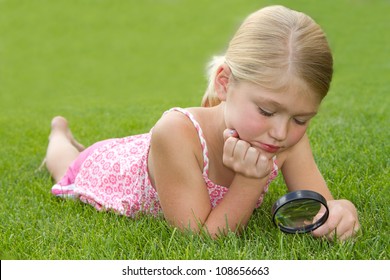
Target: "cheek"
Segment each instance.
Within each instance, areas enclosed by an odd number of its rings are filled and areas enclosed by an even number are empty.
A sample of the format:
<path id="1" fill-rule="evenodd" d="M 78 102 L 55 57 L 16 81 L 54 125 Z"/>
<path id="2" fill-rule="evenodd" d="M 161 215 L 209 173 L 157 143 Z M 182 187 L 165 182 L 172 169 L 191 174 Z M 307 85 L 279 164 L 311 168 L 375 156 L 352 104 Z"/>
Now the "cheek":
<path id="1" fill-rule="evenodd" d="M 249 141 L 257 137 L 265 131 L 267 125 L 267 121 L 262 118 L 257 112 L 246 112 L 237 115 L 234 119 L 232 117 L 231 122 L 232 126 L 237 132 L 240 138 L 240 139 Z"/>
<path id="2" fill-rule="evenodd" d="M 307 127 L 297 127 L 299 128 L 295 128 L 290 131 L 288 137 L 288 146 L 292 146 L 298 143 L 304 135 L 306 131 Z"/>
<path id="3" fill-rule="evenodd" d="M 227 103 L 225 111 L 225 121 L 227 128 L 238 130 L 241 124 L 246 121 L 247 116 L 241 112 L 237 106 L 233 106 L 231 103 Z"/>

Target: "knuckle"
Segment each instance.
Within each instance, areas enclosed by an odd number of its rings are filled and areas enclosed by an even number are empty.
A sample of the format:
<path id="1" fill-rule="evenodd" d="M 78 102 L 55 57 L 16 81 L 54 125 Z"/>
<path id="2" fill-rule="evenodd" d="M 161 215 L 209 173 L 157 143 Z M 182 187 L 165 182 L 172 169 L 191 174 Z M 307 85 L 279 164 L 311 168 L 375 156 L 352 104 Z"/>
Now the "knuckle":
<path id="1" fill-rule="evenodd" d="M 225 154 L 224 153 L 222 160 L 224 165 L 228 167 L 232 167 L 233 161 L 231 157 Z"/>
<path id="2" fill-rule="evenodd" d="M 352 228 L 357 222 L 356 218 L 352 215 L 350 214 L 346 217 L 346 221 L 348 225 Z"/>
<path id="3" fill-rule="evenodd" d="M 229 157 L 225 154 L 223 154 L 222 160 L 224 165 L 227 165 L 229 162 Z"/>
<path id="4" fill-rule="evenodd" d="M 259 153 L 256 148 L 252 147 L 249 147 L 247 153 L 252 155 L 257 156 L 259 155 Z"/>
<path id="5" fill-rule="evenodd" d="M 245 169 L 242 169 L 242 166 L 239 162 L 235 161 L 234 161 L 232 165 L 233 170 L 236 172 L 245 172 Z"/>
<path id="6" fill-rule="evenodd" d="M 335 219 L 328 219 L 329 222 L 328 223 L 329 231 L 333 231 L 332 230 L 336 229 L 337 225 L 338 225 L 338 221 Z"/>
<path id="7" fill-rule="evenodd" d="M 226 147 L 232 146 L 234 145 L 236 141 L 235 140 L 234 138 L 230 137 L 225 141 L 224 147 L 225 145 L 225 147 L 228 146 Z"/>
<path id="8" fill-rule="evenodd" d="M 248 149 L 250 146 L 251 145 L 247 142 L 243 140 L 238 140 L 237 143 L 238 146 L 239 144 L 239 147 Z"/>
<path id="9" fill-rule="evenodd" d="M 259 159 L 257 163 L 257 168 L 258 172 L 263 174 L 263 177 L 271 172 L 273 167 L 270 162 L 266 159 L 262 158 L 264 157 L 259 157 Z"/>

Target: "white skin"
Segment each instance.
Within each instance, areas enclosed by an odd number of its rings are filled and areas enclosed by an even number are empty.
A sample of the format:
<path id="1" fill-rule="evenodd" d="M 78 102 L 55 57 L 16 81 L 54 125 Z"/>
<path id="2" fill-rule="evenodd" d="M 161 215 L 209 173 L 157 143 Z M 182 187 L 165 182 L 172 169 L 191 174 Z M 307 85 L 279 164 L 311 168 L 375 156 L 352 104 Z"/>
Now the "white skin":
<path id="1" fill-rule="evenodd" d="M 222 104 L 209 108 L 200 107 L 188 109 L 195 117 L 201 126 L 208 146 L 210 163 L 209 176 L 214 183 L 228 187 L 228 192 L 215 208 L 211 208 L 209 195 L 203 177 L 203 156 L 196 130 L 186 116 L 178 112 L 172 112 L 163 116 L 154 127 L 148 162 L 149 174 L 152 184 L 157 190 L 165 218 L 173 225 L 183 230 L 189 229 L 195 232 L 205 229 L 213 238 L 231 231 L 239 232 L 246 226 L 255 208 L 258 198 L 263 192 L 273 166 L 272 156 L 277 156 L 277 163 L 282 172 L 289 191 L 308 189 L 321 193 L 327 200 L 330 212 L 327 222 L 311 234 L 317 237 L 325 237 L 333 240 L 335 233 L 341 241 L 353 236 L 359 228 L 357 212 L 353 204 L 346 200 L 334 200 L 327 187 L 325 182 L 314 161 L 306 132 L 310 120 L 317 112 L 320 102 L 311 94 L 306 92 L 302 95 L 302 83 L 296 82 L 284 92 L 272 92 L 251 83 L 233 81 L 228 65 L 223 65 L 218 70 L 215 82 L 215 87 Z M 72 136 L 65 119 L 57 117 L 52 120 L 52 129 L 46 158 L 48 168 L 56 181 L 62 177 L 67 167 L 83 148 Z"/>
<path id="2" fill-rule="evenodd" d="M 297 81 L 285 92 L 272 92 L 250 83 L 233 81 L 229 67 L 224 65 L 218 70 L 215 82 L 215 87 L 222 104 L 211 108 L 190 108 L 189 110 L 200 123 L 208 145 L 210 162 L 209 178 L 214 182 L 228 187 L 229 191 L 218 206 L 211 210 L 209 198 L 202 176 L 203 159 L 196 133 L 186 117 L 179 113 L 171 113 L 164 116 L 155 126 L 152 141 L 149 164 L 152 180 L 158 191 L 165 218 L 179 228 L 189 228 L 197 232 L 200 223 L 213 236 L 232 230 L 239 230 L 246 225 L 255 207 L 258 198 L 263 191 L 272 168 L 272 157 L 276 155 L 279 168 L 281 169 L 289 191 L 307 189 L 319 192 L 327 199 L 330 213 L 327 222 L 311 234 L 318 237 L 324 236 L 332 240 L 337 231 L 337 237 L 342 240 L 352 237 L 359 228 L 357 212 L 353 204 L 346 200 L 334 200 L 325 182 L 314 161 L 306 132 L 310 120 L 317 112 L 320 102 L 311 92 L 302 93 L 301 89 L 305 87 Z"/>
<path id="3" fill-rule="evenodd" d="M 68 126 L 68 123 L 66 119 L 60 116 L 56 116 L 58 117 L 53 118 L 51 124 L 51 132 L 49 138 L 49 144 L 47 148 L 46 156 L 44 161 L 46 164 L 47 168 L 55 181 L 58 182 L 65 174 L 67 169 L 72 162 L 76 159 L 80 152 L 84 150 L 84 146 L 76 141 L 71 132 Z"/>

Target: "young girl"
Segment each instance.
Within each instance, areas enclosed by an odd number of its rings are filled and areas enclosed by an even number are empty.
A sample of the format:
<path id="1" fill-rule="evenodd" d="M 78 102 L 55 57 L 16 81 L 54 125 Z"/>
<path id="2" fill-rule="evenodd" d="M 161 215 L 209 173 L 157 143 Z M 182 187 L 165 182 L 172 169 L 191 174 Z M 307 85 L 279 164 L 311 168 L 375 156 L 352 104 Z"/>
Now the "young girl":
<path id="1" fill-rule="evenodd" d="M 189 229 L 195 232 L 204 230 L 214 237 L 231 231 L 238 232 L 245 227 L 255 208 L 259 207 L 270 183 L 281 169 L 289 191 L 308 189 L 321 193 L 327 200 L 330 213 L 327 222 L 311 233 L 316 237 L 324 236 L 332 240 L 335 235 L 342 240 L 353 236 L 359 227 L 356 208 L 348 200 L 334 200 L 314 161 L 306 131 L 310 121 L 316 114 L 322 100 L 328 92 L 332 76 L 332 57 L 325 35 L 319 26 L 307 15 L 279 6 L 270 6 L 262 9 L 252 14 L 244 21 L 231 41 L 224 56 L 215 58 L 210 66 L 209 85 L 202 102 L 202 107 L 184 109 L 174 108 L 165 113 L 149 133 L 99 142 L 86 149 L 74 139 L 65 118 L 55 117 L 52 121 L 46 160 L 47 167 L 56 182 L 52 189 L 54 195 L 64 197 L 75 197 L 101 210 L 110 210 L 132 217 L 140 213 L 156 215 L 163 213 L 167 221 L 182 230 Z"/>

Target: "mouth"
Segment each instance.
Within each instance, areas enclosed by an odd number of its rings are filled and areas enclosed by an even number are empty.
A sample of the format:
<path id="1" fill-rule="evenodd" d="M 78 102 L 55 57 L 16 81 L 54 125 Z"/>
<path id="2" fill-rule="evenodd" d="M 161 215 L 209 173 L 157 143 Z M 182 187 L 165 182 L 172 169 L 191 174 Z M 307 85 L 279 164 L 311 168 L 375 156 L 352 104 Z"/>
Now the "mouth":
<path id="1" fill-rule="evenodd" d="M 280 146 L 276 146 L 268 144 L 262 143 L 259 142 L 258 144 L 257 142 L 255 146 L 266 152 L 274 154 L 276 154 L 281 148 Z"/>

